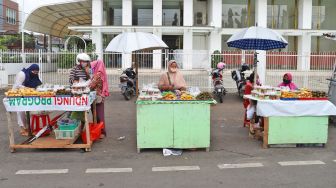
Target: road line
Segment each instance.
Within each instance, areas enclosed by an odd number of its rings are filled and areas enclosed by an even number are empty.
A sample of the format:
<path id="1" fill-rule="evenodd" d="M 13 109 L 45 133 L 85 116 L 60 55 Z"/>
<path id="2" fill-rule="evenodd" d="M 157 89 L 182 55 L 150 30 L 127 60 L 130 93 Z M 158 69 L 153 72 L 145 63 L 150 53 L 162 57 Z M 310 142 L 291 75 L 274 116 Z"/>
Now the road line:
<path id="1" fill-rule="evenodd" d="M 336 160 L 332 160 L 335 162 L 336 162 Z"/>
<path id="2" fill-rule="evenodd" d="M 218 167 L 220 169 L 224 169 L 239 168 L 246 168 L 257 167 L 261 167 L 265 166 L 261 163 L 242 163 L 240 164 L 219 164 Z"/>
<path id="3" fill-rule="evenodd" d="M 288 166 L 303 165 L 314 165 L 321 164 L 319 165 L 326 164 L 322 161 L 318 160 L 314 160 L 310 161 L 288 161 L 278 162 L 278 164 L 280 164 L 282 166 Z"/>
<path id="4" fill-rule="evenodd" d="M 170 166 L 168 167 L 153 167 L 152 170 L 154 172 L 169 171 L 189 171 L 200 170 L 200 167 L 198 166 Z"/>
<path id="5" fill-rule="evenodd" d="M 46 169 L 44 170 L 20 170 L 16 172 L 16 175 L 33 174 L 65 174 L 69 172 L 69 170 L 67 169 Z"/>
<path id="6" fill-rule="evenodd" d="M 87 169 L 85 173 L 109 173 L 124 172 L 132 172 L 132 168 L 90 168 L 92 169 Z"/>

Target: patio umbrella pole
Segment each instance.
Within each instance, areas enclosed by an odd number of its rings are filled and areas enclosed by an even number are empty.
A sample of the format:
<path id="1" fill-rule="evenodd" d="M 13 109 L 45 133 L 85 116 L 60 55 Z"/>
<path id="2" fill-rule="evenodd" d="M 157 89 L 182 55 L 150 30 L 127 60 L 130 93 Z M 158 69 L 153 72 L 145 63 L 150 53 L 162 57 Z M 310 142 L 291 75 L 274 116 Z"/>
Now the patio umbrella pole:
<path id="1" fill-rule="evenodd" d="M 257 65 L 258 61 L 257 57 L 257 53 L 258 52 L 254 51 L 254 66 L 253 64 L 254 68 L 254 84 L 252 85 L 256 86 L 257 84 L 257 73 L 258 75 L 257 71 L 258 73 L 257 69 Z"/>
<path id="2" fill-rule="evenodd" d="M 139 65 L 136 59 L 136 57 L 134 53 L 132 53 L 132 63 L 135 62 L 136 70 L 136 97 L 138 97 L 139 93 L 139 86 L 138 73 Z"/>

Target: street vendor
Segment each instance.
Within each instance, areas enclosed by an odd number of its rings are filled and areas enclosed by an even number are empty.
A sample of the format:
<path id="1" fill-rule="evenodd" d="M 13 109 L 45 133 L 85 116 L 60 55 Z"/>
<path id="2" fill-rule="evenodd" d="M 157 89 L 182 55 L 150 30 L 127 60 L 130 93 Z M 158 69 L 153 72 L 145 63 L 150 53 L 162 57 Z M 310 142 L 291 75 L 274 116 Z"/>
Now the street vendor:
<path id="1" fill-rule="evenodd" d="M 104 122 L 105 125 L 104 107 L 104 101 L 105 97 L 109 96 L 108 80 L 107 79 L 106 69 L 103 61 L 102 60 L 99 60 L 91 62 L 91 67 L 93 71 L 93 76 L 91 82 L 89 86 L 91 90 L 95 90 L 97 95 L 96 104 L 97 123 Z M 101 139 L 105 137 L 106 133 L 105 126 L 102 130 L 102 132 Z"/>
<path id="2" fill-rule="evenodd" d="M 80 80 L 86 81 L 90 79 L 91 76 L 90 75 L 91 70 L 90 69 L 90 63 L 91 59 L 90 56 L 85 53 L 81 53 L 77 55 L 76 60 L 76 64 L 71 70 L 69 79 L 70 85 L 73 85 L 75 83 L 80 82 Z M 84 113 L 82 112 L 72 112 L 70 117 L 73 119 L 75 119 L 80 120 L 84 125 Z"/>
<path id="3" fill-rule="evenodd" d="M 285 74 L 284 74 L 283 78 L 283 82 L 278 85 L 278 87 L 287 87 L 291 90 L 297 90 L 298 88 L 292 81 L 292 75 L 291 73 L 287 73 Z"/>
<path id="4" fill-rule="evenodd" d="M 168 72 L 162 74 L 159 82 L 158 87 L 161 91 L 181 91 L 186 90 L 186 83 L 184 78 L 182 74 L 178 69 L 178 66 L 175 60 L 170 60 L 168 63 Z"/>
<path id="5" fill-rule="evenodd" d="M 71 86 L 74 83 L 79 82 L 80 79 L 82 79 L 85 81 L 89 80 L 90 78 L 90 64 L 91 58 L 85 53 L 81 53 L 77 55 L 76 60 L 76 66 L 75 66 L 71 69 L 70 74 L 69 81 Z"/>
<path id="6" fill-rule="evenodd" d="M 29 88 L 36 88 L 43 83 L 41 81 L 39 78 L 39 74 L 38 76 L 39 70 L 39 66 L 36 64 L 32 64 L 31 66 L 27 68 L 23 68 L 16 76 L 14 86 L 13 84 L 13 89 L 17 89 L 26 87 Z M 28 131 L 26 127 L 25 126 L 26 119 L 25 112 L 17 112 L 17 118 L 18 124 L 20 127 L 20 134 L 24 136 L 28 136 Z"/>

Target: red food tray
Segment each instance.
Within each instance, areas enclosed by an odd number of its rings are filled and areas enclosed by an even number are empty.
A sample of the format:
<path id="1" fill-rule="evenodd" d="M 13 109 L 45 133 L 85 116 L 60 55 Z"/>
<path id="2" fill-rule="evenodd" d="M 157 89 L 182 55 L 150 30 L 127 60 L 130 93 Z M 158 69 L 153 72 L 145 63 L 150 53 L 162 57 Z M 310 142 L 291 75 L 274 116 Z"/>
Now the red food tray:
<path id="1" fill-rule="evenodd" d="M 315 97 L 313 98 L 298 98 L 298 100 L 328 100 L 328 98 L 327 97 L 319 98 Z"/>

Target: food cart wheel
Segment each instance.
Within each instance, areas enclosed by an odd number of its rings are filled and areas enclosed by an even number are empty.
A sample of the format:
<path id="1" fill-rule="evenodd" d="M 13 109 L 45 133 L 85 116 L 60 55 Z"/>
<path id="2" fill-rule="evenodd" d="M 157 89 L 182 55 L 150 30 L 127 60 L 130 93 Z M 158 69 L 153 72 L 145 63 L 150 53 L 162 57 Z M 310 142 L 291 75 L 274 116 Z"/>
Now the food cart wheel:
<path id="1" fill-rule="evenodd" d="M 13 153 L 17 152 L 16 151 L 16 149 L 14 148 L 10 148 L 10 152 Z"/>
<path id="2" fill-rule="evenodd" d="M 91 152 L 91 148 L 85 148 L 86 153 L 87 152 Z"/>
<path id="3" fill-rule="evenodd" d="M 141 151 L 141 149 L 139 148 L 137 148 L 137 153 L 140 153 Z"/>
<path id="4" fill-rule="evenodd" d="M 207 153 L 208 152 L 210 151 L 210 147 L 205 148 Z"/>

